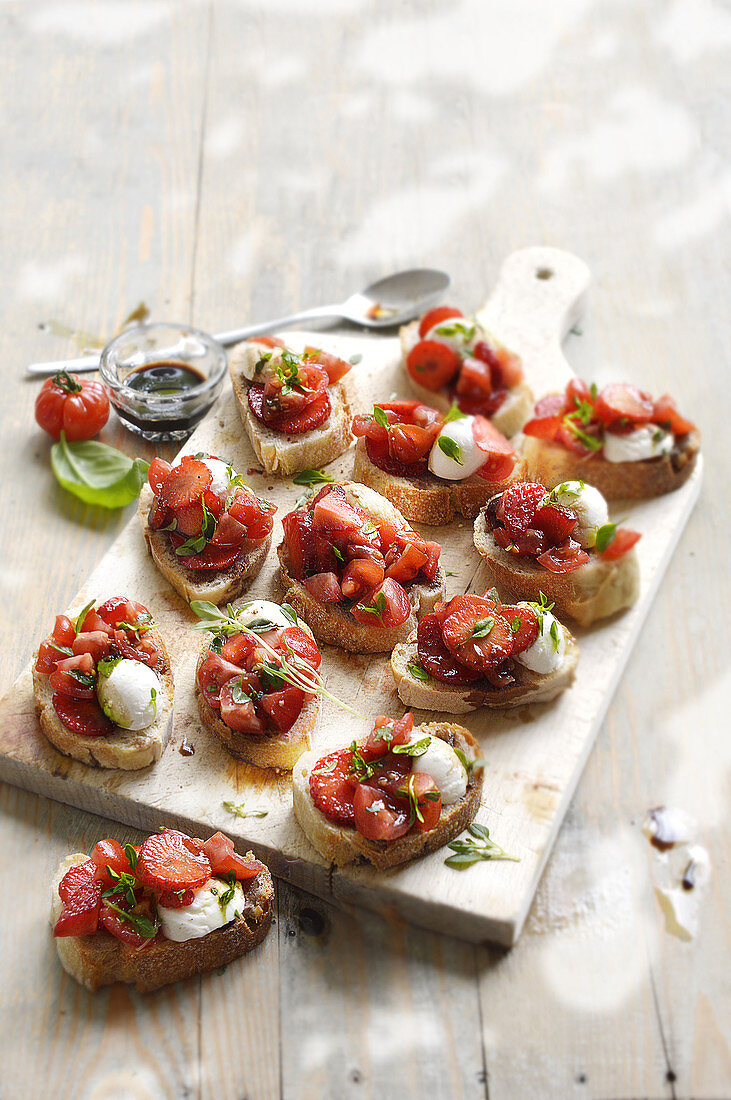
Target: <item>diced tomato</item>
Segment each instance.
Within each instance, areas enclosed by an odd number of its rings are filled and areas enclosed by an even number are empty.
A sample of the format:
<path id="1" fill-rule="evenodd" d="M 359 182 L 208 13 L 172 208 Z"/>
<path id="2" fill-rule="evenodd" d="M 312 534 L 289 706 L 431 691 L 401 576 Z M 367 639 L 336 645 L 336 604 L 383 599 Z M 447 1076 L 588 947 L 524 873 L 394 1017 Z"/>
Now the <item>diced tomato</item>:
<path id="1" fill-rule="evenodd" d="M 556 573 L 563 573 L 572 571 L 578 568 L 589 560 L 589 554 L 580 547 L 581 546 L 570 537 L 564 545 L 556 547 L 552 547 L 537 557 L 536 561 L 550 571 Z"/>
<path id="2" fill-rule="evenodd" d="M 352 364 L 331 353 L 330 353 L 308 346 L 304 350 L 305 357 L 311 360 L 323 368 L 327 372 L 329 384 L 334 384 L 341 380 L 343 376 L 352 369 Z"/>
<path id="3" fill-rule="evenodd" d="M 161 907 L 174 909 L 187 907 L 192 904 L 195 895 L 193 890 L 184 890 L 175 892 L 171 891 L 163 892 L 156 896 L 157 906 Z"/>
<path id="4" fill-rule="evenodd" d="M 98 927 L 101 901 L 101 884 L 95 880 L 90 880 L 77 886 L 63 903 L 62 911 L 54 927 L 53 935 L 57 937 L 76 936 L 94 934 Z"/>
<path id="5" fill-rule="evenodd" d="M 356 558 L 346 565 L 341 578 L 342 596 L 347 599 L 356 599 L 364 593 L 373 589 L 383 581 L 385 573 L 383 565 L 368 558 Z"/>
<path id="6" fill-rule="evenodd" d="M 313 509 L 313 529 L 319 528 L 334 536 L 349 535 L 359 531 L 363 526 L 363 520 L 354 507 L 334 492 L 330 492 L 319 500 Z"/>
<path id="7" fill-rule="evenodd" d="M 107 625 L 115 628 L 123 621 L 135 624 L 140 614 L 138 607 L 125 597 L 117 596 L 109 599 L 99 606 L 95 614 Z M 100 629 L 96 622 L 92 623 L 91 618 L 94 613 L 90 611 L 84 621 L 83 628 L 87 630 Z M 145 611 L 144 605 L 139 605 Z"/>
<path id="8" fill-rule="evenodd" d="M 265 694 L 260 701 L 260 706 L 262 710 L 268 717 L 272 726 L 281 732 L 285 732 L 291 729 L 300 714 L 306 698 L 304 691 L 294 686 L 288 686 L 281 690 Z"/>
<path id="9" fill-rule="evenodd" d="M 497 519 L 502 522 L 512 538 L 518 537 L 532 525 L 533 518 L 539 505 L 547 495 L 545 487 L 537 483 L 523 482 L 518 482 L 508 487 L 503 493 L 497 508 Z"/>
<path id="10" fill-rule="evenodd" d="M 670 395 L 666 394 L 660 397 L 654 402 L 652 418 L 653 422 L 672 431 L 676 435 L 684 435 L 695 429 L 695 425 L 679 413 L 674 399 Z"/>
<path id="11" fill-rule="evenodd" d="M 283 434 L 301 434 L 321 426 L 329 417 L 331 410 L 331 404 L 326 390 L 318 390 L 314 398 L 301 411 L 286 415 L 281 415 L 272 420 L 265 417 L 265 410 L 264 387 L 256 382 L 250 386 L 247 395 L 249 407 L 254 415 L 271 428 Z"/>
<path id="12" fill-rule="evenodd" d="M 457 661 L 444 644 L 440 622 L 436 614 L 428 614 L 421 619 L 417 628 L 417 644 L 419 661 L 427 673 L 441 682 L 461 685 L 473 682 L 481 678 L 481 670 L 466 666 Z"/>
<path id="13" fill-rule="evenodd" d="M 306 509 L 298 509 L 283 517 L 282 524 L 289 562 L 294 577 L 299 580 L 303 579 L 308 569 L 312 568 L 314 561 L 312 546 L 312 512 Z"/>
<path id="14" fill-rule="evenodd" d="M 74 640 L 72 647 L 73 654 L 78 655 L 86 653 L 91 655 L 94 664 L 108 655 L 111 645 L 111 638 L 107 631 L 96 630 L 89 632 L 81 632 Z"/>
<path id="15" fill-rule="evenodd" d="M 414 424 L 394 424 L 389 434 L 389 450 L 392 456 L 406 465 L 414 464 L 425 459 L 431 449 L 437 432 Z"/>
<path id="16" fill-rule="evenodd" d="M 254 735 L 264 734 L 266 728 L 266 722 L 258 715 L 253 701 L 245 695 L 248 686 L 245 677 L 240 674 L 223 685 L 220 691 L 220 709 L 222 721 L 233 730 Z M 237 697 L 244 693 L 243 701 L 237 701 Z"/>
<path id="17" fill-rule="evenodd" d="M 565 392 L 566 404 L 569 410 L 573 410 L 583 403 L 593 403 L 590 387 L 585 381 L 577 377 L 573 377 L 568 383 Z"/>
<path id="18" fill-rule="evenodd" d="M 315 670 L 320 667 L 322 658 L 318 647 L 315 641 L 309 633 L 300 627 L 296 626 L 288 626 L 283 631 L 278 648 L 283 649 L 288 656 L 290 650 L 294 652 L 295 656 Z"/>
<path id="19" fill-rule="evenodd" d="M 85 652 L 68 658 L 64 658 L 57 663 L 56 670 L 50 674 L 49 680 L 52 691 L 81 700 L 95 699 L 95 686 L 93 681 L 94 669 L 94 662 L 90 653 Z"/>
<path id="20" fill-rule="evenodd" d="M 487 417 L 476 415 L 472 423 L 473 437 L 479 449 L 485 456 L 485 464 L 476 472 L 483 478 L 490 481 L 502 481 L 509 476 L 515 466 L 516 456 L 513 447 L 504 435 L 497 430 Z"/>
<path id="21" fill-rule="evenodd" d="M 411 758 L 406 754 L 398 754 L 388 751 L 385 755 L 373 762 L 374 770 L 372 777 L 364 781 L 367 785 L 375 787 L 379 790 L 391 795 L 395 795 L 399 789 L 403 787 L 411 771 Z"/>
<path id="22" fill-rule="evenodd" d="M 271 348 L 280 347 L 284 347 L 285 345 L 284 341 L 279 337 L 268 335 L 263 336 L 257 336 L 249 338 L 247 342 L 263 344 L 264 345 Z"/>
<path id="23" fill-rule="evenodd" d="M 209 861 L 192 839 L 175 830 L 168 830 L 147 838 L 142 845 L 137 862 L 136 873 L 142 884 L 159 891 L 186 889 L 195 889 L 203 885 L 211 876 L 211 869 Z"/>
<path id="24" fill-rule="evenodd" d="M 317 602 L 324 604 L 332 604 L 341 602 L 343 598 L 341 587 L 337 576 L 334 572 L 316 573 L 315 575 L 302 579 L 303 586 Z"/>
<path id="25" fill-rule="evenodd" d="M 456 392 L 459 396 L 481 400 L 488 400 L 493 390 L 492 373 L 489 365 L 481 358 L 467 356 L 463 361 L 456 384 Z"/>
<path id="26" fill-rule="evenodd" d="M 221 659 L 241 668 L 245 667 L 247 659 L 257 647 L 256 641 L 251 635 L 244 633 L 238 633 L 227 638 L 221 649 Z"/>
<path id="27" fill-rule="evenodd" d="M 460 356 L 448 346 L 435 340 L 420 340 L 408 354 L 406 362 L 408 372 L 415 381 L 430 391 L 437 391 L 450 382 L 456 375 L 460 365 Z"/>
<path id="28" fill-rule="evenodd" d="M 391 577 L 386 577 L 382 583 L 367 597 L 354 606 L 351 611 L 356 621 L 374 627 L 387 629 L 399 626 L 408 620 L 411 613 L 411 605 L 407 594 L 402 586 Z"/>
<path id="29" fill-rule="evenodd" d="M 512 648 L 512 636 L 510 625 L 500 614 L 494 601 L 485 597 L 465 596 L 453 600 L 454 607 L 442 624 L 442 637 L 447 648 L 460 664 L 482 671 L 496 667 L 510 655 Z"/>
<path id="30" fill-rule="evenodd" d="M 412 542 L 408 542 L 395 561 L 389 564 L 386 570 L 386 576 L 394 579 L 402 584 L 406 584 L 414 580 L 428 560 L 428 554 Z"/>
<path id="31" fill-rule="evenodd" d="M 429 581 L 434 582 L 438 572 L 441 547 L 438 543 L 429 540 L 425 540 L 426 551 L 428 556 L 426 561 L 422 567 L 422 572 Z"/>
<path id="32" fill-rule="evenodd" d="M 240 549 L 247 537 L 247 527 L 226 511 L 218 520 L 215 536 L 210 541 L 210 546 Z"/>
<path id="33" fill-rule="evenodd" d="M 616 531 L 613 539 L 605 551 L 599 555 L 603 559 L 612 561 L 617 560 L 626 554 L 634 547 L 641 537 L 641 534 L 633 530 L 619 527 Z"/>
<path id="34" fill-rule="evenodd" d="M 534 410 L 534 417 L 538 419 L 560 417 L 568 410 L 566 399 L 564 394 L 560 394 L 553 393 L 545 396 L 536 403 Z"/>
<path id="35" fill-rule="evenodd" d="M 95 877 L 102 885 L 106 889 L 113 884 L 114 879 L 110 877 L 107 871 L 107 867 L 111 867 L 118 877 L 121 873 L 132 874 L 132 869 L 122 846 L 117 840 L 109 838 L 97 842 L 92 851 L 90 859 L 95 866 Z"/>
<path id="36" fill-rule="evenodd" d="M 75 626 L 71 619 L 65 615 L 58 615 L 56 618 L 54 628 L 52 632 L 52 639 L 60 645 L 69 646 L 73 643 L 75 633 Z"/>
<path id="37" fill-rule="evenodd" d="M 60 651 L 57 644 L 50 638 L 45 640 L 40 644 L 36 661 L 35 667 L 38 672 L 45 674 L 52 673 L 60 660 L 69 655 Z"/>
<path id="38" fill-rule="evenodd" d="M 498 348 L 496 354 L 499 365 L 500 384 L 507 389 L 510 389 L 517 385 L 524 377 L 524 372 L 520 358 L 515 354 L 504 348 Z"/>
<path id="39" fill-rule="evenodd" d="M 112 731 L 113 723 L 104 715 L 96 700 L 91 698 L 87 700 L 75 698 L 59 693 L 54 693 L 52 697 L 52 704 L 62 724 L 73 731 L 88 736 L 100 736 Z"/>
<path id="40" fill-rule="evenodd" d="M 391 841 L 405 835 L 410 830 L 408 805 L 394 798 L 385 792 L 360 783 L 353 793 L 354 821 L 357 831 L 367 839 Z"/>
<path id="41" fill-rule="evenodd" d="M 600 435 L 601 429 L 595 431 L 594 424 L 582 425 L 577 417 L 570 415 L 565 415 L 561 420 L 555 436 L 555 441 L 567 449 L 581 457 L 589 457 L 596 452 L 591 447 L 586 445 L 573 428 L 578 428 L 583 434 L 591 437 L 600 443 Z"/>
<path id="42" fill-rule="evenodd" d="M 59 897 L 64 902 L 68 901 L 76 891 L 97 881 L 97 865 L 93 860 L 89 859 L 84 862 L 70 867 L 59 882 L 58 891 Z"/>
<path id="43" fill-rule="evenodd" d="M 611 383 L 601 389 L 593 405 L 597 416 L 604 424 L 611 424 L 619 420 L 625 419 L 634 424 L 646 423 L 652 419 L 654 410 L 651 397 L 630 383 Z"/>
<path id="44" fill-rule="evenodd" d="M 177 560 L 181 565 L 190 570 L 197 570 L 206 572 L 219 571 L 227 568 L 234 562 L 241 552 L 241 548 L 226 546 L 219 547 L 208 544 L 204 550 L 198 554 L 187 556 L 179 556 Z"/>
<path id="45" fill-rule="evenodd" d="M 310 794 L 316 807 L 327 817 L 334 821 L 345 824 L 352 824 L 354 820 L 353 795 L 353 784 L 350 770 L 352 763 L 352 753 L 350 749 L 343 749 L 328 754 L 319 759 L 310 773 L 309 782 Z"/>
<path id="46" fill-rule="evenodd" d="M 233 870 L 237 880 L 246 881 L 256 877 L 263 870 L 263 865 L 257 860 L 247 860 L 241 857 L 235 852 L 233 840 L 221 832 L 217 832 L 203 844 L 203 850 L 209 861 L 213 875 L 228 876 Z"/>
<path id="47" fill-rule="evenodd" d="M 539 631 L 539 622 L 537 614 L 530 608 L 516 605 L 500 604 L 499 609 L 501 616 L 511 625 L 512 641 L 511 655 L 516 655 L 526 650 L 536 641 Z"/>
<path id="48" fill-rule="evenodd" d="M 385 715 L 378 715 L 375 721 L 374 728 L 362 750 L 364 757 L 368 760 L 373 760 L 388 753 L 393 746 L 407 743 L 414 726 L 414 721 L 412 712 L 408 712 L 399 720 L 395 720 Z M 390 735 L 387 740 L 382 731 L 387 731 Z"/>
<path id="49" fill-rule="evenodd" d="M 150 464 L 148 471 L 148 482 L 155 496 L 158 496 L 162 486 L 172 470 L 171 464 L 159 457 L 155 457 Z"/>
<path id="50" fill-rule="evenodd" d="M 101 907 L 99 915 L 99 924 L 108 932 L 116 938 L 134 948 L 139 948 L 150 942 L 136 930 L 131 922 L 126 920 L 105 902 Z M 123 898 L 115 896 L 108 898 L 115 906 L 126 910 Z M 151 916 L 151 909 L 148 914 Z"/>
<path id="51" fill-rule="evenodd" d="M 561 426 L 562 422 L 562 416 L 544 416 L 540 417 L 536 416 L 530 420 L 524 425 L 522 430 L 525 435 L 550 441 L 554 441 Z"/>
<path id="52" fill-rule="evenodd" d="M 463 317 L 463 313 L 458 309 L 452 307 L 442 306 L 428 311 L 421 319 L 419 326 L 419 337 L 423 340 L 427 334 L 433 328 L 441 324 L 451 318 L 459 318 Z"/>
<path id="53" fill-rule="evenodd" d="M 134 634 L 121 630 L 116 630 L 114 636 L 115 643 L 123 656 L 129 659 L 138 661 L 154 669 L 159 665 L 159 652 L 153 640 L 148 633 L 143 633 L 138 639 Z"/>
<path id="54" fill-rule="evenodd" d="M 431 775 L 414 771 L 408 781 L 407 786 L 415 799 L 423 820 L 419 820 L 418 815 L 414 824 L 415 832 L 428 832 L 435 828 L 441 816 L 442 803 L 441 794 L 436 783 Z"/>
<path id="55" fill-rule="evenodd" d="M 198 683 L 204 697 L 211 706 L 218 707 L 220 703 L 220 690 L 227 682 L 240 675 L 241 669 L 237 663 L 233 663 L 210 649 L 199 667 L 197 675 Z"/>
<path id="56" fill-rule="evenodd" d="M 568 508 L 555 505 L 545 505 L 538 508 L 532 520 L 532 526 L 544 532 L 553 545 L 559 545 L 572 535 L 577 525 L 578 519 L 575 512 Z"/>

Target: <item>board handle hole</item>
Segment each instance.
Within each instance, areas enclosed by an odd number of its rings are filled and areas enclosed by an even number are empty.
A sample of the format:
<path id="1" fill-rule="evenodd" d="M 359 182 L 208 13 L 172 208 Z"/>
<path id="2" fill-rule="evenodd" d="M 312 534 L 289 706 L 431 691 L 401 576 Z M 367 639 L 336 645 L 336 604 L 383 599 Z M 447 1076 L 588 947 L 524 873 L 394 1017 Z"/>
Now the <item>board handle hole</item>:
<path id="1" fill-rule="evenodd" d="M 554 273 L 552 269 L 546 267 L 537 269 L 536 274 L 536 278 L 543 280 L 547 280 L 553 277 Z"/>

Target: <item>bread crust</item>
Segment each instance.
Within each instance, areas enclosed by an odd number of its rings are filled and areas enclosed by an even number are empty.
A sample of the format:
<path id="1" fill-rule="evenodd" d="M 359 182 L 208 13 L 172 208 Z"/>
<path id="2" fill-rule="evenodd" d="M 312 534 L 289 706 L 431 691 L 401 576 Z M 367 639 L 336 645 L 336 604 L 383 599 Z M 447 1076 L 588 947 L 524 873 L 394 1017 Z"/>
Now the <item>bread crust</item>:
<path id="1" fill-rule="evenodd" d="M 331 413 L 325 422 L 317 428 L 305 433 L 289 434 L 275 431 L 260 421 L 252 414 L 248 401 L 248 390 L 251 383 L 242 370 L 242 356 L 250 344 L 243 342 L 232 349 L 229 358 L 229 371 L 238 412 L 258 459 L 267 473 L 287 477 L 309 468 L 319 468 L 340 456 L 349 447 L 352 437 L 350 429 L 353 414 L 350 404 L 347 385 L 340 381 L 327 387 L 331 405 Z M 349 380 L 350 373 L 343 377 Z"/>
<path id="2" fill-rule="evenodd" d="M 510 389 L 503 404 L 490 419 L 495 428 L 508 438 L 517 434 L 530 417 L 534 406 L 533 393 L 524 379 L 516 386 Z M 422 386 L 413 379 L 406 368 L 406 360 L 410 351 L 418 340 L 419 321 L 415 321 L 400 328 L 400 336 L 402 351 L 402 365 L 411 387 L 420 400 L 425 404 L 445 412 L 451 407 L 452 401 L 446 390 L 432 391 Z"/>
<path id="3" fill-rule="evenodd" d="M 109 734 L 100 736 L 85 736 L 68 729 L 60 720 L 53 706 L 49 675 L 36 671 L 38 652 L 34 655 L 32 673 L 35 708 L 43 733 L 58 751 L 87 765 L 124 770 L 138 770 L 152 764 L 160 758 L 172 734 L 174 686 L 170 659 L 159 631 L 153 629 L 150 633 L 161 656 L 161 667 L 156 670 L 164 689 L 158 696 L 157 716 L 154 723 L 146 729 L 137 731 L 125 730 L 115 726 Z"/>
<path id="4" fill-rule="evenodd" d="M 394 649 L 390 660 L 400 700 L 407 706 L 435 712 L 463 714 L 483 707 L 489 709 L 506 709 L 537 703 L 551 702 L 573 682 L 579 655 L 579 646 L 572 634 L 565 627 L 566 653 L 561 667 L 555 672 L 545 675 L 534 672 L 517 661 L 513 662 L 514 684 L 501 688 L 495 687 L 483 679 L 467 685 L 445 684 L 431 677 L 426 682 L 416 679 L 408 670 L 409 663 L 419 661 L 416 633 L 412 634 L 407 641 Z"/>
<path id="5" fill-rule="evenodd" d="M 312 768 L 322 756 L 322 752 L 313 751 L 303 755 L 297 763 L 293 772 L 293 804 L 295 816 L 310 842 L 323 857 L 339 867 L 360 860 L 368 861 L 379 871 L 387 870 L 440 848 L 457 836 L 472 822 L 479 808 L 483 783 L 483 767 L 476 768 L 469 779 L 466 793 L 457 803 L 443 809 L 436 828 L 426 833 L 414 833 L 390 842 L 368 840 L 352 828 L 338 825 L 327 818 L 316 808 L 309 792 L 309 775 Z M 480 754 L 479 745 L 466 728 L 449 723 L 429 723 L 415 728 L 415 733 L 422 736 L 435 736 L 462 750 L 469 759 L 477 759 Z"/>
<path id="6" fill-rule="evenodd" d="M 540 566 L 530 558 L 513 556 L 501 548 L 487 528 L 484 510 L 476 519 L 474 527 L 474 543 L 498 583 L 522 600 L 537 600 L 541 591 L 554 604 L 559 613 L 570 617 L 583 626 L 588 626 L 597 620 L 608 617 L 633 605 L 639 596 L 640 584 L 639 565 L 635 549 L 631 550 L 617 561 L 606 561 L 593 554 L 588 562 L 571 572 L 555 573 Z"/>
<path id="7" fill-rule="evenodd" d="M 63 967 L 75 980 L 92 992 L 105 985 L 121 982 L 135 986 L 139 992 L 151 992 L 164 986 L 229 964 L 262 942 L 272 922 L 274 889 L 271 874 L 262 864 L 262 870 L 247 891 L 247 883 L 242 882 L 247 903 L 245 912 L 230 924 L 203 937 L 182 942 L 163 940 L 141 950 L 135 950 L 102 929 L 92 935 L 55 938 L 56 948 Z M 57 893 L 59 882 L 68 869 L 87 860 L 88 856 L 82 853 L 73 853 L 61 862 L 53 879 L 50 920 L 52 928 L 58 919 L 63 905 Z M 248 852 L 244 858 L 254 859 L 253 853 Z"/>
<path id="8" fill-rule="evenodd" d="M 210 643 L 206 640 L 203 645 L 196 665 L 195 694 L 201 719 L 204 725 L 221 740 L 232 756 L 261 768 L 273 768 L 280 771 L 291 771 L 300 755 L 310 748 L 312 735 L 320 715 L 321 703 L 319 696 L 315 696 L 306 701 L 294 725 L 285 733 L 274 731 L 260 735 L 249 734 L 234 730 L 224 723 L 219 714 L 207 701 L 198 681 L 198 671 L 210 648 Z"/>
<path id="9" fill-rule="evenodd" d="M 244 549 L 228 568 L 214 573 L 198 570 L 189 570 L 182 567 L 165 533 L 153 530 L 149 524 L 149 513 L 153 500 L 153 491 L 148 484 L 141 490 L 138 511 L 138 515 L 147 547 L 158 569 L 187 602 L 194 600 L 205 600 L 218 604 L 232 601 L 242 594 L 261 569 L 271 546 L 271 535 L 251 550 Z"/>
<path id="10" fill-rule="evenodd" d="M 580 456 L 557 443 L 528 436 L 520 437 L 520 479 L 540 482 L 550 489 L 564 481 L 582 480 L 598 489 L 607 500 L 655 498 L 680 488 L 689 478 L 695 466 L 700 449 L 700 432 L 694 430 L 685 436 L 677 437 L 674 449 L 668 454 L 640 461 L 613 463 L 606 460 L 601 452 L 588 456 Z"/>
<path id="11" fill-rule="evenodd" d="M 372 488 L 390 500 L 400 511 L 406 519 L 432 525 L 442 526 L 458 515 L 473 519 L 492 496 L 501 491 L 514 479 L 514 473 L 502 482 L 490 482 L 474 474 L 460 481 L 448 481 L 440 479 L 429 473 L 420 477 L 408 478 L 387 474 L 371 462 L 367 455 L 365 439 L 361 438 L 356 443 L 353 475 L 354 479 Z"/>

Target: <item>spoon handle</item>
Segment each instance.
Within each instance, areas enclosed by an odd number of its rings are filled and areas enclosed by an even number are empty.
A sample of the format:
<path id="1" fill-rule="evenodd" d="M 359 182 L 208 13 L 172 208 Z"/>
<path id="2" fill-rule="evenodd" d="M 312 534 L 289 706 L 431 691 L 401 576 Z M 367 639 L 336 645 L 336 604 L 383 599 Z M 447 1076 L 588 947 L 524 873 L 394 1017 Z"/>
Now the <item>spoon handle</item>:
<path id="1" fill-rule="evenodd" d="M 267 322 L 259 323 L 217 334 L 212 337 L 224 346 L 229 346 L 252 336 L 261 335 L 284 328 L 304 320 L 322 320 L 342 317 L 341 305 L 330 305 L 306 310 Z M 95 371 L 99 368 L 100 355 L 92 355 L 81 358 L 32 363 L 26 367 L 26 374 L 34 376 L 44 376 L 54 374 L 61 370 L 83 373 Z"/>

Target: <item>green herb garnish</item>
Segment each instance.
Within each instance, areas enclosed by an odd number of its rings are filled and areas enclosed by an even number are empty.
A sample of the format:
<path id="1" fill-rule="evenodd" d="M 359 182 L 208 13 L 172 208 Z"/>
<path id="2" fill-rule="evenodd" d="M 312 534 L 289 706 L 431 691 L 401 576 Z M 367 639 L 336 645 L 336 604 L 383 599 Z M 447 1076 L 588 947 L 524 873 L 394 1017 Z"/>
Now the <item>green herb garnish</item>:
<path id="1" fill-rule="evenodd" d="M 596 533 L 595 549 L 602 554 L 610 545 L 613 542 L 616 535 L 617 525 L 612 523 L 608 523 L 599 528 Z"/>
<path id="2" fill-rule="evenodd" d="M 293 479 L 293 483 L 300 486 L 312 486 L 319 484 L 334 482 L 335 480 L 332 476 L 320 470 L 312 469 L 305 469 L 296 475 Z"/>
<path id="3" fill-rule="evenodd" d="M 487 827 L 473 822 L 467 827 L 472 838 L 458 839 L 450 842 L 447 846 L 456 854 L 445 859 L 445 864 L 452 868 L 462 870 L 466 869 L 477 862 L 485 860 L 503 860 L 519 862 L 520 858 L 508 854 L 491 839 Z"/>
<path id="4" fill-rule="evenodd" d="M 235 816 L 243 818 L 253 817 L 256 818 L 262 818 L 268 815 L 268 811 L 256 808 L 252 809 L 246 809 L 243 803 L 237 805 L 232 801 L 222 801 L 222 807 Z"/>
<path id="5" fill-rule="evenodd" d="M 440 435 L 437 441 L 439 448 L 446 456 L 460 465 L 464 466 L 461 449 L 454 439 L 448 436 L 444 436 Z"/>
<path id="6" fill-rule="evenodd" d="M 395 754 L 400 755 L 407 755 L 411 757 L 418 757 L 424 754 L 428 749 L 431 742 L 431 738 L 427 736 L 417 741 L 393 746 L 391 751 Z"/>
<path id="7" fill-rule="evenodd" d="M 421 665 L 411 661 L 407 666 L 408 672 L 416 679 L 424 682 L 429 680 L 429 674 Z"/>
<path id="8" fill-rule="evenodd" d="M 445 416 L 444 420 L 444 424 L 464 418 L 466 415 L 459 408 L 456 403 L 453 403 L 448 412 Z"/>

